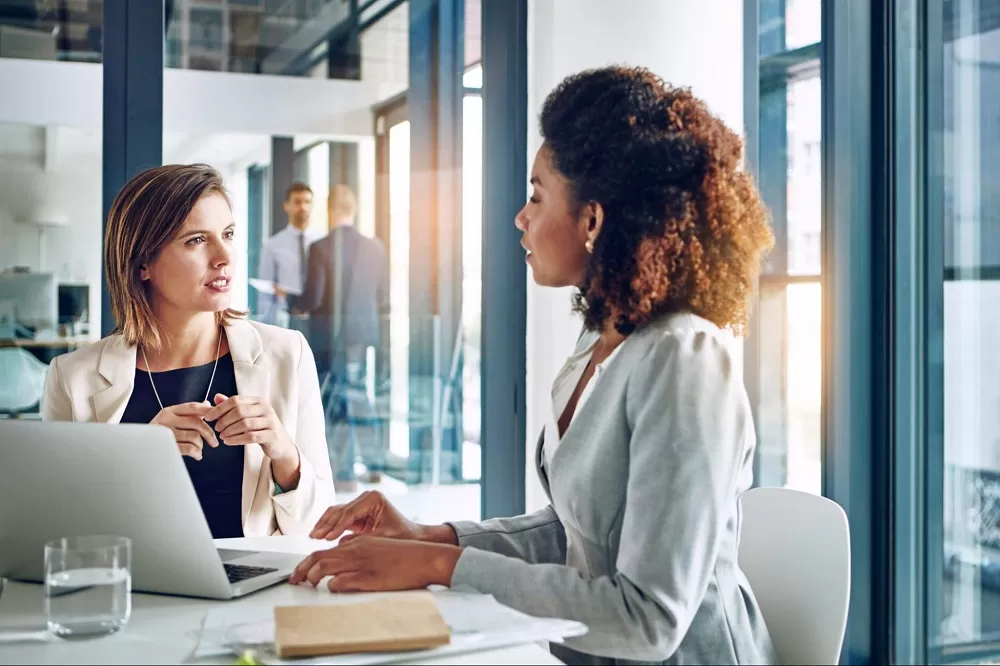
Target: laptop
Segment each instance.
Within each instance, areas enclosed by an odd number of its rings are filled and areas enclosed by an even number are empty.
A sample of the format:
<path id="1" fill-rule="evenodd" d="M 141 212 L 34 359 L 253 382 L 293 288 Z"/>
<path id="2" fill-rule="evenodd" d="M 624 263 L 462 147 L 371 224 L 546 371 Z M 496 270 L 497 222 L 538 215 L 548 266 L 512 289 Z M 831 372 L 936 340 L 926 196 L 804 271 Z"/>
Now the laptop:
<path id="1" fill-rule="evenodd" d="M 136 591 L 216 599 L 232 599 L 285 581 L 303 557 L 296 555 L 217 548 L 170 429 L 152 425 L 76 423 L 7 420 L 0 423 L 0 576 L 27 581 L 43 581 L 43 546 L 47 541 L 62 537 L 89 535 L 125 536 L 132 539 L 132 589 Z"/>

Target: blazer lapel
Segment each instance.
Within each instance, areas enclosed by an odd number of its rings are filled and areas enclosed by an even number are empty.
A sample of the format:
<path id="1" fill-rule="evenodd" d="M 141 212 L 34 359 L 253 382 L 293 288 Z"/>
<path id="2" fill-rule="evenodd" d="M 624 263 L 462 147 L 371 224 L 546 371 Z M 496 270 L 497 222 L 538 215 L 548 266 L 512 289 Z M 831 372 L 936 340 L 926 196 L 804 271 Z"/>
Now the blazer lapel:
<path id="1" fill-rule="evenodd" d="M 261 364 L 263 348 L 259 335 L 251 324 L 244 320 L 234 320 L 226 329 L 228 343 L 233 362 L 237 388 L 240 395 L 257 397 L 269 402 L 270 382 L 270 371 Z M 242 500 L 242 519 L 244 527 L 246 526 L 258 487 L 264 461 L 263 451 L 257 443 L 245 446 Z"/>
<path id="2" fill-rule="evenodd" d="M 544 447 L 545 431 L 544 428 L 537 442 L 535 452 L 535 462 L 536 470 L 544 491 L 551 502 L 551 494 L 549 472 L 545 464 Z"/>
<path id="3" fill-rule="evenodd" d="M 95 421 L 105 423 L 116 423 L 120 421 L 133 391 L 136 367 L 136 349 L 125 345 L 122 335 L 115 335 L 108 338 L 101 355 L 98 366 L 98 372 L 109 385 L 91 396 L 92 407 Z"/>

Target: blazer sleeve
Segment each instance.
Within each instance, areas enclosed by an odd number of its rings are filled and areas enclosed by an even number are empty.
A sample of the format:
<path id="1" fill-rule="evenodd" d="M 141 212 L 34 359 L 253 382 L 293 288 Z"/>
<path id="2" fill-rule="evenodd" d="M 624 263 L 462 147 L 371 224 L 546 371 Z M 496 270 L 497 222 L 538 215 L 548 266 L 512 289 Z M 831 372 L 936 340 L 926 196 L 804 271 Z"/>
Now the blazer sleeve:
<path id="1" fill-rule="evenodd" d="M 326 440 L 324 413 L 314 356 L 302 333 L 295 332 L 301 346 L 297 369 L 298 387 L 298 418 L 294 441 L 300 452 L 300 477 L 298 486 L 293 490 L 273 495 L 272 499 L 279 531 L 283 534 L 308 534 L 327 507 L 334 503 L 333 477 Z"/>
<path id="2" fill-rule="evenodd" d="M 461 546 L 497 553 L 532 563 L 566 563 L 566 540 L 564 528 L 553 508 L 548 506 L 537 512 L 512 518 L 498 518 L 479 523 L 473 522 L 459 522 L 449 523 L 455 530 Z"/>
<path id="3" fill-rule="evenodd" d="M 536 564 L 473 548 L 465 548 L 454 571 L 452 585 L 466 585 L 494 596 L 500 602 L 531 615 L 574 619 L 589 627 L 587 635 L 566 642 L 569 647 L 596 655 L 641 661 L 664 661 L 672 656 L 683 639 L 710 585 L 726 524 L 736 511 L 738 473 L 753 450 L 745 443 L 751 424 L 742 383 L 725 343 L 709 334 L 692 332 L 679 339 L 668 335 L 659 340 L 631 376 L 626 388 L 626 408 L 631 437 L 628 444 L 629 470 L 618 554 L 613 575 L 591 576 L 561 564 Z"/>
<path id="4" fill-rule="evenodd" d="M 62 383 L 59 371 L 59 357 L 54 357 L 48 367 L 41 405 L 41 416 L 44 421 L 73 421 L 73 414 L 72 405 L 67 391 Z"/>
<path id="5" fill-rule="evenodd" d="M 326 283 L 326 276 L 327 264 L 322 243 L 326 241 L 318 241 L 310 246 L 308 254 L 306 279 L 301 296 L 289 295 L 289 305 L 293 308 L 305 312 L 315 311 L 323 301 Z"/>

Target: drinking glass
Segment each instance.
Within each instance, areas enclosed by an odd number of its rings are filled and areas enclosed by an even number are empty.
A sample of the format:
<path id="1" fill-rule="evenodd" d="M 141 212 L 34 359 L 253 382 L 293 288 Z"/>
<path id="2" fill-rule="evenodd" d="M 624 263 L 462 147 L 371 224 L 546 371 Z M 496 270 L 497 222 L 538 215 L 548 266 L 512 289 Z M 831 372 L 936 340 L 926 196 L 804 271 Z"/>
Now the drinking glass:
<path id="1" fill-rule="evenodd" d="M 89 638 L 117 632 L 125 626 L 131 614 L 131 540 L 125 537 L 111 536 L 82 536 L 57 539 L 47 543 L 44 548 L 44 590 L 45 610 L 48 628 L 54 635 L 67 639 Z"/>

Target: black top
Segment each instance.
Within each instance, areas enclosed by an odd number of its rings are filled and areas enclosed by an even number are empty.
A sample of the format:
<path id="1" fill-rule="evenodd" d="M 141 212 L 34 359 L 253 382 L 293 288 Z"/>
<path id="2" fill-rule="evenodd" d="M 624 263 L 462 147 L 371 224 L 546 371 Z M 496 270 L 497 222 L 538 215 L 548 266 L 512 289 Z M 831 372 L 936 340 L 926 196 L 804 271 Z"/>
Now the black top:
<path id="1" fill-rule="evenodd" d="M 220 445 L 217 449 L 204 444 L 200 461 L 184 455 L 184 461 L 214 539 L 244 537 L 242 523 L 242 491 L 244 460 L 244 446 L 226 446 L 219 437 Z M 156 390 L 165 407 L 187 402 L 203 402 L 214 367 L 213 362 L 205 365 L 153 373 Z M 122 423 L 148 423 L 161 411 L 148 372 L 136 368 L 134 389 L 121 420 Z M 219 358 L 209 398 L 218 393 L 228 396 L 237 395 L 237 389 L 233 361 L 229 353 Z"/>

